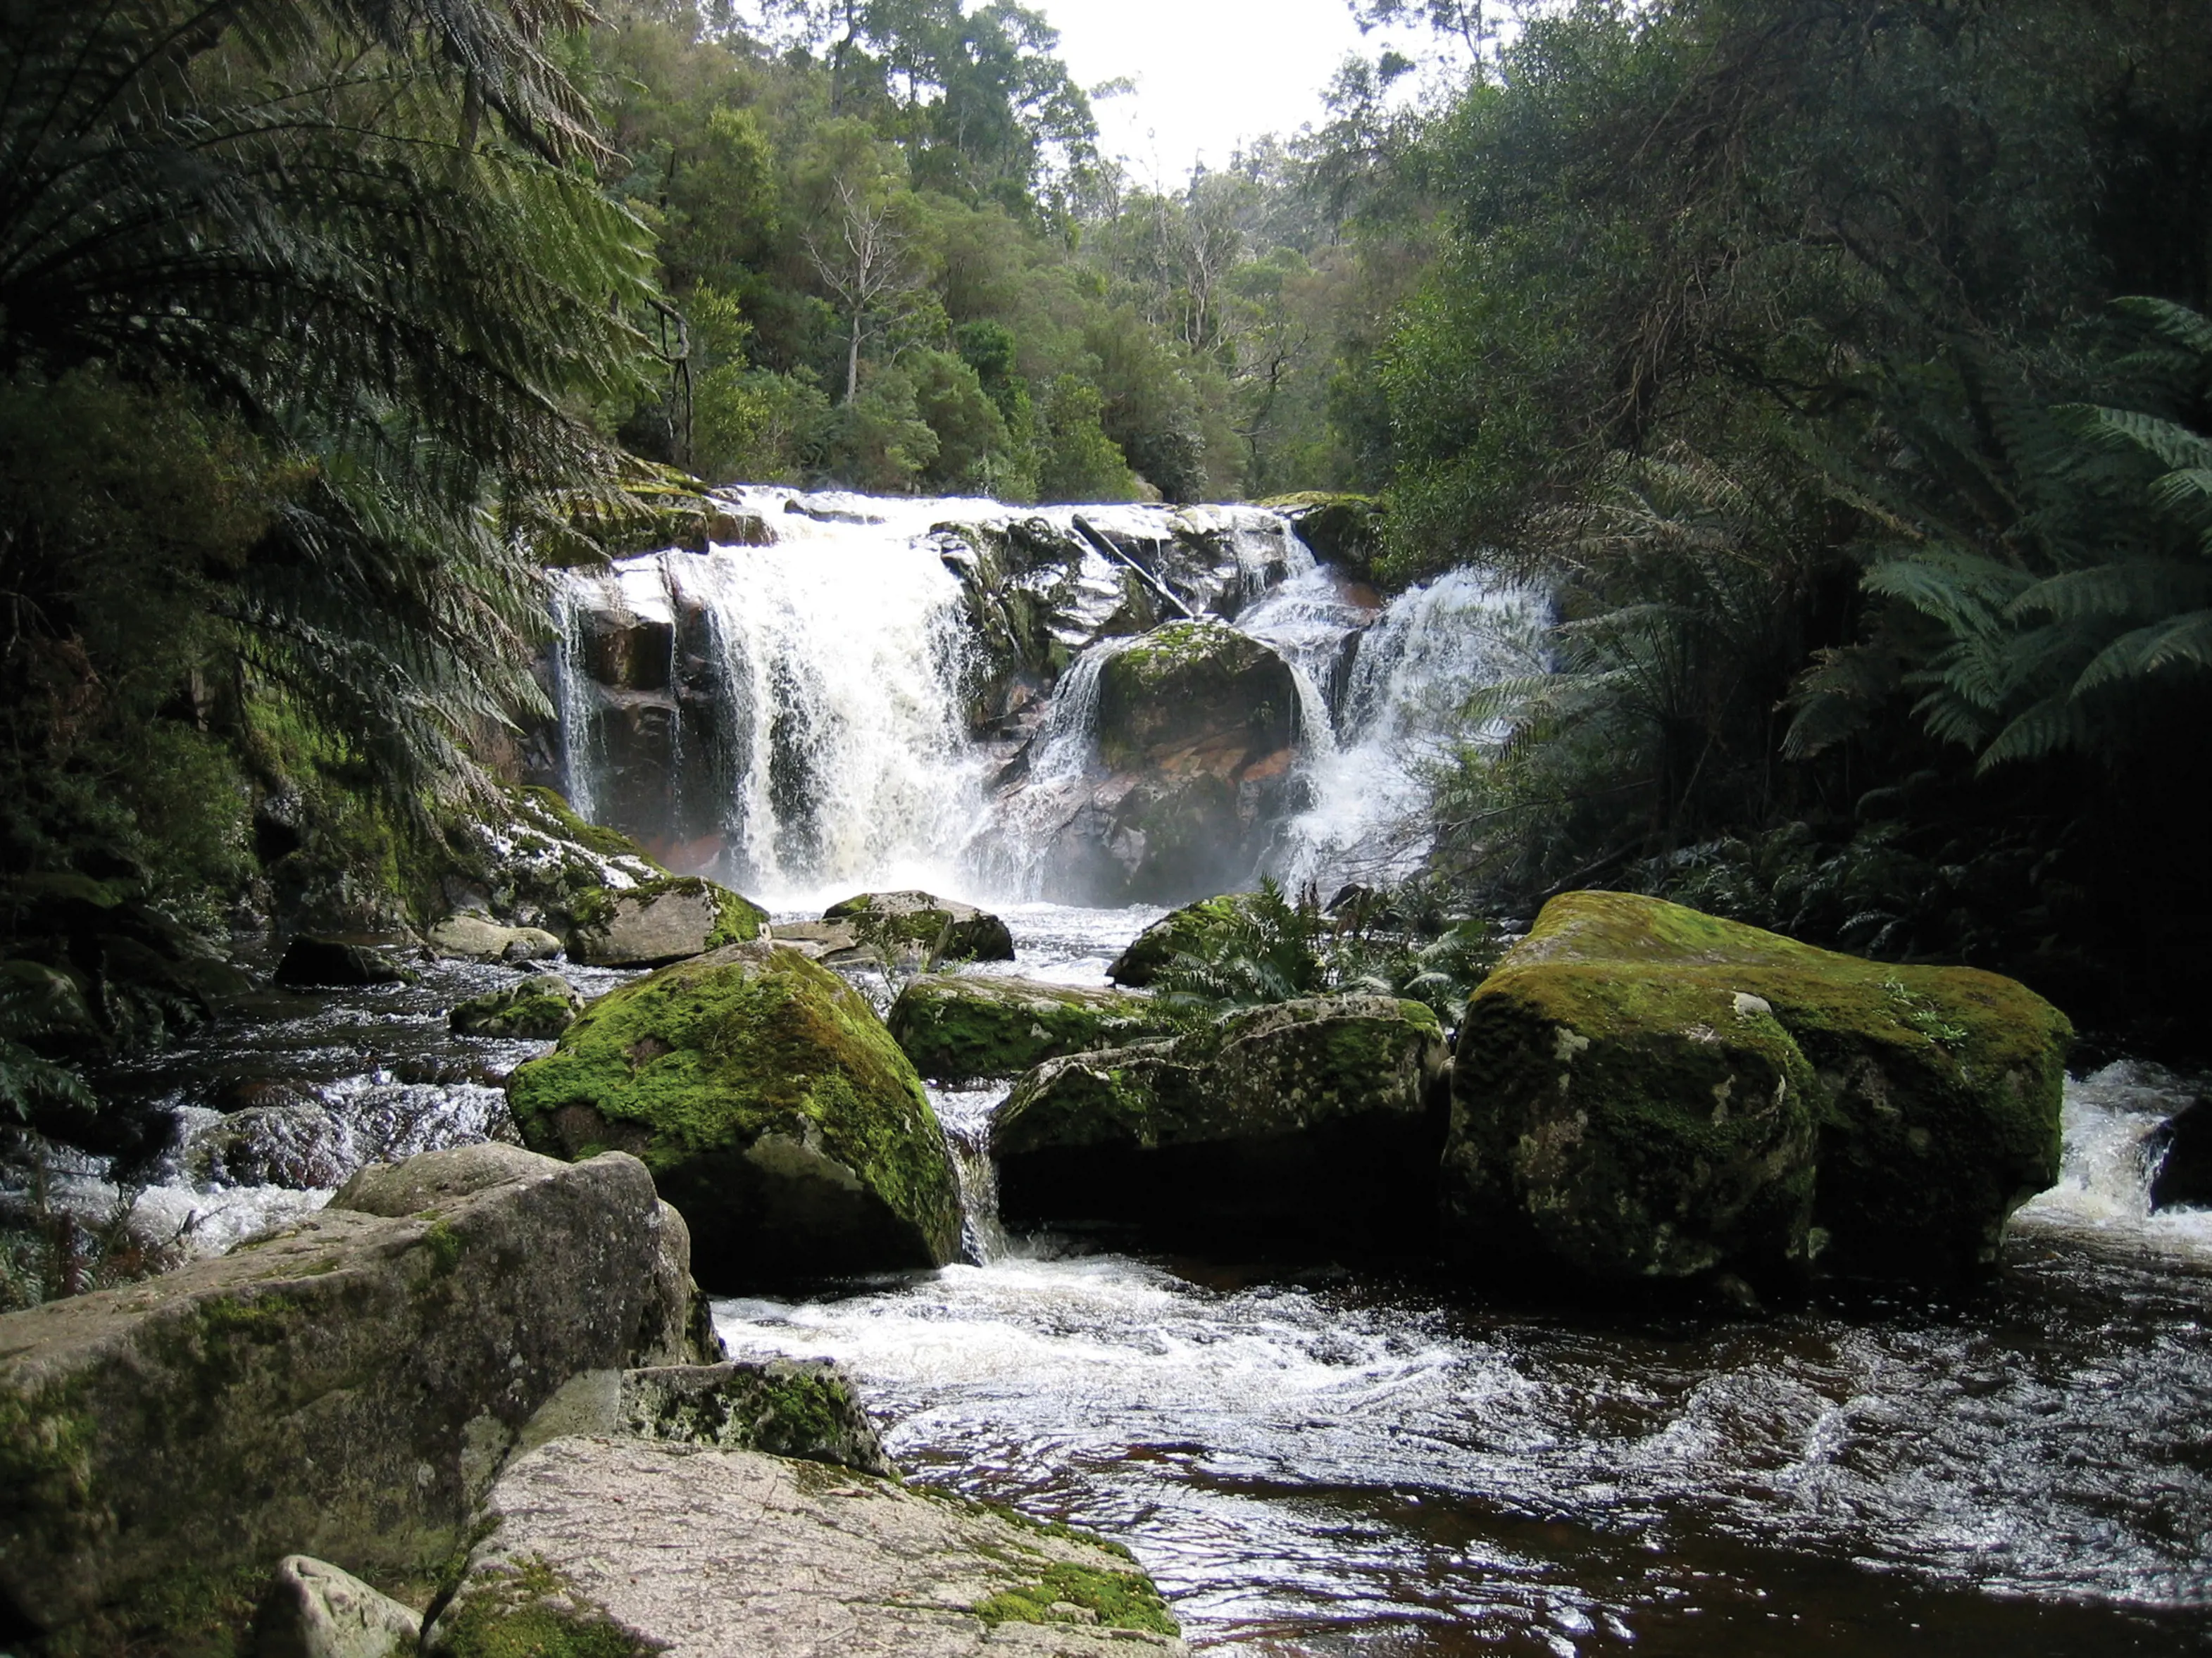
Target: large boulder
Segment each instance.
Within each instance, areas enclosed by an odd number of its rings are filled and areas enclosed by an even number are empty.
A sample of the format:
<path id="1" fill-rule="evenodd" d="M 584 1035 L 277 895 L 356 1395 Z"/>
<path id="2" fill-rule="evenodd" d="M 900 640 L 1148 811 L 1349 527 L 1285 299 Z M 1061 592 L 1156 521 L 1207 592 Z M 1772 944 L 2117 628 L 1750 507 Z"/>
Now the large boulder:
<path id="1" fill-rule="evenodd" d="M 1172 1026 L 1152 999 L 1115 991 L 1088 989 L 1012 978 L 934 975 L 915 978 L 901 992 L 888 1014 L 889 1030 L 923 1076 L 944 1084 L 1017 1076 L 1048 1059 L 1152 1040 L 1170 1034 Z"/>
<path id="2" fill-rule="evenodd" d="M 965 1658 L 1001 1654 L 1073 1658 L 1185 1651 L 1152 1582 L 1127 1556 L 1054 1527 L 1046 1530 L 956 1499 L 909 1491 L 885 1480 L 752 1453 L 615 1437 L 560 1437 L 516 1460 L 500 1478 L 487 1508 L 488 1534 L 473 1547 L 457 1590 L 426 1633 L 423 1651 L 435 1658 L 476 1658 L 489 1653 L 724 1654 L 781 1658 L 839 1653 L 861 1658 Z"/>
<path id="3" fill-rule="evenodd" d="M 420 974 L 393 961 L 385 950 L 364 942 L 302 936 L 293 938 L 287 947 L 274 974 L 275 983 L 289 988 L 349 988 L 418 981 Z"/>
<path id="4" fill-rule="evenodd" d="M 11 1624 L 58 1631 L 148 1586 L 270 1564 L 296 1550 L 355 1571 L 427 1574 L 457 1546 L 517 1430 L 577 1372 L 629 1365 L 665 1315 L 654 1303 L 663 1216 L 645 1168 L 618 1154 L 571 1166 L 500 1145 L 433 1152 L 394 1169 L 363 1171 L 329 1207 L 278 1232 L 153 1279 L 0 1316 L 0 1608 Z"/>
<path id="5" fill-rule="evenodd" d="M 993 962 L 1014 960 L 1015 951 L 1010 931 L 1002 919 L 970 905 L 916 890 L 860 894 L 831 906 L 823 915 L 823 924 L 850 926 L 860 947 L 884 949 L 901 957 L 917 957 L 931 962 Z"/>
<path id="6" fill-rule="evenodd" d="M 766 911 L 734 891 L 699 877 L 670 877 L 580 896 L 575 906 L 569 946 L 578 960 L 593 966 L 651 967 L 694 957 L 731 944 L 758 939 L 768 918 Z"/>
<path id="7" fill-rule="evenodd" d="M 1180 1038 L 1047 1061 L 1022 1078 L 994 1122 L 1002 1212 L 1011 1223 L 1132 1224 L 1150 1236 L 1249 1247 L 1316 1242 L 1351 1247 L 1413 1245 L 1432 1235 L 1435 1168 L 1443 1137 L 1446 1048 L 1436 1015 L 1421 1004 L 1375 996 L 1298 1000 L 1228 1016 Z"/>
<path id="8" fill-rule="evenodd" d="M 1494 1266 L 1539 1259 L 1590 1284 L 1656 1284 L 1734 1272 L 1755 1284 L 1794 1283 L 1808 1272 L 1912 1278 L 1962 1276 L 1993 1264 L 2011 1211 L 2057 1179 L 2067 1021 L 2016 982 L 1972 969 L 1894 966 L 1836 955 L 1649 897 L 1577 892 L 1556 899 L 1470 1001 L 1458 1041 L 1449 1145 L 1443 1161 L 1446 1223 L 1468 1260 Z"/>
<path id="9" fill-rule="evenodd" d="M 604 890 L 628 888 L 662 878 L 668 873 L 635 841 L 617 830 L 584 821 L 556 789 L 542 786 L 505 786 L 492 810 L 473 811 L 446 827 L 449 865 L 442 878 L 443 903 L 458 917 L 480 912 L 498 924 L 565 937 L 575 923 L 578 911 L 596 902 Z"/>
<path id="10" fill-rule="evenodd" d="M 715 1290 L 828 1274 L 934 1266 L 957 1256 L 961 1222 L 948 1152 L 919 1078 L 866 1000 L 836 975 L 786 947 L 736 944 L 666 969 L 594 1001 L 550 1055 L 518 1067 L 508 1082 L 510 1105 L 526 1140 L 535 1148 L 579 1159 L 606 1149 L 629 1150 L 643 1159 L 690 1226 L 700 1278 Z"/>
<path id="11" fill-rule="evenodd" d="M 1299 692 L 1290 664 L 1272 647 L 1217 621 L 1174 621 L 1111 651 L 1097 669 L 1096 732 L 1099 770 L 1076 780 L 1042 777 L 1009 781 L 1009 811 L 1037 824 L 1047 895 L 1069 902 L 1115 905 L 1140 902 L 1174 904 L 1243 884 L 1259 865 L 1278 827 L 1298 804 Z"/>

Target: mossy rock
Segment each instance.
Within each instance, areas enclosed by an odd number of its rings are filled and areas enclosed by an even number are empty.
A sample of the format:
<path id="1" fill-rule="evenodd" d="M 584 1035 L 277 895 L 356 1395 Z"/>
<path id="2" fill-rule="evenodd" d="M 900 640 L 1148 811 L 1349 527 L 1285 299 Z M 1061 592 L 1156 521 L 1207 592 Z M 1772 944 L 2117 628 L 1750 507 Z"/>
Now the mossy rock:
<path id="1" fill-rule="evenodd" d="M 472 998 L 456 1005 L 449 1015 L 450 1029 L 457 1035 L 498 1038 L 556 1039 L 582 1011 L 582 999 L 566 980 L 555 974 L 533 975 L 517 984 Z"/>
<path id="2" fill-rule="evenodd" d="M 1232 1014 L 1179 1037 L 1047 1061 L 1023 1077 L 994 1123 L 1003 1214 L 1015 1224 L 1127 1225 L 1157 1239 L 1251 1247 L 1322 1242 L 1351 1248 L 1420 1244 L 1432 1231 L 1434 1174 L 1444 1133 L 1446 1048 L 1436 1014 L 1422 1004 L 1376 996 L 1304 999 Z"/>
<path id="3" fill-rule="evenodd" d="M 1203 958 L 1212 953 L 1212 944 L 1261 895 L 1254 893 L 1228 893 L 1212 896 L 1177 908 L 1146 928 L 1109 965 L 1107 976 L 1115 984 L 1133 987 L 1149 987 L 1178 956 L 1191 955 Z"/>
<path id="4" fill-rule="evenodd" d="M 1296 680 L 1288 664 L 1272 647 L 1220 622 L 1206 619 L 1169 622 L 1117 651 L 1100 671 L 1097 733 L 1102 756 L 1116 770 L 1157 760 L 1179 750 L 1211 747 L 1255 756 L 1285 749 L 1296 740 L 1298 703 Z"/>
<path id="5" fill-rule="evenodd" d="M 1376 579 L 1374 562 L 1381 550 L 1384 508 L 1375 498 L 1353 494 L 1310 492 L 1269 499 L 1258 504 L 1283 513 L 1316 556 L 1353 579 L 1370 582 Z"/>
<path id="6" fill-rule="evenodd" d="M 1142 1042 L 1171 1034 L 1171 1025 L 1149 998 L 1009 978 L 930 975 L 910 981 L 891 1007 L 888 1019 L 890 1031 L 923 1076 L 946 1084 L 1017 1076 L 1048 1059 Z"/>
<path id="7" fill-rule="evenodd" d="M 595 966 L 657 966 L 761 938 L 768 912 L 735 891 L 700 877 L 665 877 L 623 888 L 602 888 L 579 895 L 574 904 L 570 949 L 579 961 Z"/>
<path id="8" fill-rule="evenodd" d="M 1599 1282 L 1677 1280 L 1727 1270 L 1760 1283 L 1818 1272 L 1913 1279 L 1967 1276 L 1995 1263 L 2008 1214 L 2057 1177 L 2063 1063 L 2072 1031 L 2062 1014 L 2015 981 L 1968 969 L 1894 966 L 1842 956 L 1646 896 L 1579 892 L 1557 898 L 1471 1000 L 1459 1040 L 1450 1144 L 1444 1160 L 1447 1219 L 1470 1252 L 1547 1256 Z"/>
<path id="9" fill-rule="evenodd" d="M 862 947 L 886 950 L 898 958 L 933 963 L 1012 961 L 1016 957 L 1011 932 L 1002 919 L 969 904 L 917 890 L 860 894 L 832 905 L 823 914 L 823 923 L 850 925 Z"/>
<path id="10" fill-rule="evenodd" d="M 830 1274 L 933 1266 L 956 1258 L 961 1229 L 956 1188 L 940 1130 L 915 1072 L 866 999 L 837 975 L 788 948 L 738 944 L 668 969 L 598 999 L 562 1036 L 556 1053 L 519 1067 L 508 1082 L 510 1106 L 529 1145 L 577 1159 L 611 1147 L 639 1155 L 690 1227 L 698 1278 L 714 1291 Z"/>

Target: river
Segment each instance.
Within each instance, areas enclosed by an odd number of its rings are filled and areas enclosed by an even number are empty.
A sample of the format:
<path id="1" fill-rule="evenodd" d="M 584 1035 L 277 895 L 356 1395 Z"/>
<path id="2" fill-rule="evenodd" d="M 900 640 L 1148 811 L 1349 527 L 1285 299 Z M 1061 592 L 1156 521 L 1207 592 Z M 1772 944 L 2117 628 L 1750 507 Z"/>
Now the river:
<path id="1" fill-rule="evenodd" d="M 845 1361 L 910 1476 L 1090 1527 L 1127 1543 L 1157 1578 L 1195 1646 L 1243 1654 L 2004 1654 L 2063 1655 L 2212 1651 L 2212 1214 L 2146 1215 L 2139 1135 L 2190 1094 L 2190 1080 L 2122 1064 L 2069 1086 L 2064 1181 L 2018 1216 L 1996 1280 L 1973 1292 L 1826 1297 L 1767 1319 L 1606 1326 L 1462 1290 L 1437 1274 L 1351 1270 L 1332 1260 L 1207 1261 L 1090 1252 L 1071 1239 L 990 1236 L 984 1262 L 780 1300 L 722 1300 L 714 1310 L 734 1356 L 826 1355 Z M 112 1083 L 180 1112 L 185 1143 L 155 1164 L 141 1212 L 204 1251 L 328 1198 L 319 1189 L 210 1180 L 190 1145 L 222 1125 L 212 1110 L 279 1081 L 336 1125 L 321 1151 L 332 1167 L 509 1132 L 495 1078 L 545 1045 L 450 1037 L 442 1010 L 513 970 L 441 963 L 418 985 L 327 995 L 265 992 L 187 1044 Z M 1095 912 L 1029 903 L 1008 908 L 1024 974 L 1091 983 L 1152 911 Z M 94 1218 L 119 1196 L 89 1157 L 58 1171 L 57 1196 Z M 997 1094 L 938 1094 L 949 1129 L 972 1137 Z"/>

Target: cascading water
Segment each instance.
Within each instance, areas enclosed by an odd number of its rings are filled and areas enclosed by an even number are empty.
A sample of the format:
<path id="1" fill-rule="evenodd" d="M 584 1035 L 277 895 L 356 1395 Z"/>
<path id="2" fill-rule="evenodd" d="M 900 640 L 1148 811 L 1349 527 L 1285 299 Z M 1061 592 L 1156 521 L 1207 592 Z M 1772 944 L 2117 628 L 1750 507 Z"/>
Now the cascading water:
<path id="1" fill-rule="evenodd" d="M 1534 591 L 1497 584 L 1472 571 L 1461 569 L 1408 590 L 1394 599 L 1374 626 L 1359 636 L 1341 695 L 1334 751 L 1315 754 L 1310 765 L 1311 804 L 1286 827 L 1274 865 L 1277 875 L 1293 889 L 1355 880 L 1371 884 L 1403 878 L 1418 869 L 1429 847 L 1427 771 L 1467 739 L 1462 713 L 1474 692 L 1506 679 L 1543 671 L 1547 601 Z"/>

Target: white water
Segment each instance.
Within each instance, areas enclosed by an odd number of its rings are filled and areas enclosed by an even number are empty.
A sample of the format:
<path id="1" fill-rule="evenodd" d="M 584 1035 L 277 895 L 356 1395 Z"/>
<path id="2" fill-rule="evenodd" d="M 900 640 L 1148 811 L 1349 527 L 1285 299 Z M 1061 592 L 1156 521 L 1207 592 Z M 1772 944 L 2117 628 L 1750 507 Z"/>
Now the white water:
<path id="1" fill-rule="evenodd" d="M 1081 801 L 1094 762 L 1099 671 L 1124 639 L 1096 637 L 1117 610 L 1129 568 L 1158 592 L 1178 534 L 1210 537 L 1227 560 L 1176 604 L 1234 613 L 1233 625 L 1275 648 L 1291 666 L 1299 697 L 1303 773 L 1311 805 L 1283 829 L 1271 871 L 1297 884 L 1400 877 L 1417 867 L 1425 849 L 1426 768 L 1446 750 L 1467 695 L 1491 679 L 1537 666 L 1538 602 L 1461 572 L 1407 592 L 1379 615 L 1353 600 L 1278 513 L 1251 507 L 1087 507 L 1022 509 L 974 500 L 908 501 L 750 488 L 727 492 L 734 507 L 765 519 L 775 544 L 626 559 L 611 573 L 559 574 L 555 600 L 562 641 L 554 671 L 569 793 L 580 810 L 622 820 L 608 784 L 605 719 L 585 670 L 586 630 L 595 609 L 672 626 L 714 678 L 712 738 L 679 738 L 678 785 L 692 808 L 705 799 L 716 833 L 694 859 L 775 908 L 846 895 L 862 884 L 921 886 L 1000 903 L 1054 895 L 1054 837 Z M 946 564 L 969 556 L 959 526 L 999 527 L 1031 518 L 1085 548 L 1058 638 L 1076 649 L 1030 753 L 1027 782 L 994 803 L 985 790 L 997 762 L 966 737 L 962 677 L 970 661 L 959 582 Z M 1109 556 L 1075 531 L 1078 521 L 1134 548 Z M 1340 671 L 1348 640 L 1365 628 L 1349 676 Z M 701 665 L 672 662 L 674 680 Z"/>

